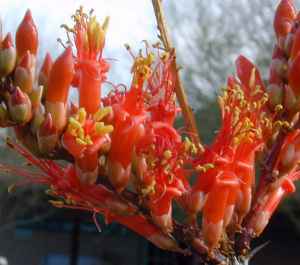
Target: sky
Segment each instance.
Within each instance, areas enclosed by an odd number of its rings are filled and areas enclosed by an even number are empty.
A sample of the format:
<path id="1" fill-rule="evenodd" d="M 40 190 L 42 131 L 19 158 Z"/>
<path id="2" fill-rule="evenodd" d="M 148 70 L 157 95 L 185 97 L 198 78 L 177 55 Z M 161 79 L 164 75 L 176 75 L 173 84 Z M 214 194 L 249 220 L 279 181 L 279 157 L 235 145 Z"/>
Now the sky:
<path id="1" fill-rule="evenodd" d="M 93 8 L 99 20 L 102 21 L 106 16 L 110 16 L 110 23 L 106 41 L 106 46 L 104 54 L 105 58 L 113 58 L 112 67 L 110 78 L 119 80 L 110 80 L 116 83 L 123 83 L 128 84 L 129 78 L 128 71 L 130 71 L 131 59 L 123 44 L 127 43 L 136 51 L 143 47 L 142 40 L 147 40 L 151 42 L 157 42 L 155 20 L 150 0 L 54 0 L 48 1 L 34 0 L 0 0 L 0 15 L 4 23 L 4 32 L 15 32 L 27 9 L 31 9 L 35 23 L 38 27 L 39 36 L 41 43 L 39 57 L 43 58 L 47 50 L 55 57 L 62 51 L 62 47 L 57 42 L 57 37 L 65 38 L 64 31 L 60 27 L 61 24 L 71 24 L 70 17 L 80 5 L 84 6 L 87 11 Z"/>

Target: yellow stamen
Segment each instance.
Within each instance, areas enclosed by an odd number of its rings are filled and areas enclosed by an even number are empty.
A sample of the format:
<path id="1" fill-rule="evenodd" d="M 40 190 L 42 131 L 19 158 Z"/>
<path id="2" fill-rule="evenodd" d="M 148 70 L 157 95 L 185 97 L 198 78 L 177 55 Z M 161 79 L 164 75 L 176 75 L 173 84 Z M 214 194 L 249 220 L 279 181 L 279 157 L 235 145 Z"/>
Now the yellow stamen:
<path id="1" fill-rule="evenodd" d="M 109 105 L 109 107 L 105 107 L 98 110 L 94 115 L 94 119 L 95 121 L 99 121 L 103 119 L 103 118 L 111 113 L 112 113 L 112 109 Z"/>
<path id="2" fill-rule="evenodd" d="M 97 122 L 95 125 L 95 129 L 97 134 L 103 135 L 109 133 L 111 133 L 113 130 L 114 129 L 112 125 L 106 125 L 105 127 L 103 123 L 101 123 Z"/>
<path id="3" fill-rule="evenodd" d="M 69 122 L 72 127 L 73 128 L 78 129 L 82 128 L 82 126 L 75 118 L 71 117 L 69 118 Z"/>
<path id="4" fill-rule="evenodd" d="M 80 145 L 87 145 L 87 143 L 83 140 L 79 138 L 76 138 L 76 143 Z"/>
<path id="5" fill-rule="evenodd" d="M 85 123 L 87 114 L 84 108 L 80 108 L 78 111 L 78 119 L 79 123 L 83 125 Z"/>

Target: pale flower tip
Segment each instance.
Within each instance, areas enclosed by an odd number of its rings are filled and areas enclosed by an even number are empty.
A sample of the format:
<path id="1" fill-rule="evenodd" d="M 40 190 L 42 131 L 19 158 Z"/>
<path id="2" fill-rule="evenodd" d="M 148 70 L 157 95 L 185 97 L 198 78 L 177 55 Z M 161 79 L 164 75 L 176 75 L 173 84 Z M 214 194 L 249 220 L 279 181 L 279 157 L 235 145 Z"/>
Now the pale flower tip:
<path id="1" fill-rule="evenodd" d="M 13 38 L 11 33 L 9 31 L 3 40 L 2 43 L 2 48 L 5 49 L 9 48 L 13 46 Z M 0 41 L 1 43 L 1 39 Z"/>
<path id="2" fill-rule="evenodd" d="M 106 34 L 110 21 L 110 17 L 108 16 L 106 17 L 105 18 L 105 19 L 102 25 L 102 28 L 105 34 Z"/>
<path id="3" fill-rule="evenodd" d="M 27 9 L 27 10 L 24 16 L 24 20 L 28 22 L 33 22 L 32 13 L 30 9 Z"/>
<path id="4" fill-rule="evenodd" d="M 32 107 L 31 102 L 29 98 L 26 93 L 24 93 L 17 87 L 13 93 L 9 98 L 8 105 L 10 115 L 13 121 L 14 121 L 19 124 L 22 124 L 27 122 L 31 119 L 32 115 L 32 111 L 31 109 Z"/>

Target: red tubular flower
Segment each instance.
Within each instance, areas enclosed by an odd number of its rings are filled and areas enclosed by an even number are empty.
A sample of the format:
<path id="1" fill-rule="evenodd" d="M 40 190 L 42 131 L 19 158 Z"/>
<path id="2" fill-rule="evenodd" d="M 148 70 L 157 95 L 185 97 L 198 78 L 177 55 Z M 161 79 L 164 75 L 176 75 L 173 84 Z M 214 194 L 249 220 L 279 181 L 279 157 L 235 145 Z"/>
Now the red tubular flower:
<path id="1" fill-rule="evenodd" d="M 293 1 L 289 0 L 281 0 L 277 8 L 274 19 L 274 28 L 278 42 L 279 48 L 280 46 L 283 50 L 285 45 L 285 40 L 288 34 L 291 30 L 293 25 L 293 22 L 296 17 L 296 10 L 293 4 Z"/>
<path id="2" fill-rule="evenodd" d="M 109 167 L 109 177 L 112 184 L 118 192 L 121 192 L 127 185 L 129 181 L 131 173 L 131 164 L 133 157 L 133 152 L 136 144 L 141 140 L 145 133 L 145 122 L 147 118 L 145 108 L 143 94 L 143 87 L 145 80 L 147 80 L 151 71 L 152 58 L 149 54 L 146 58 L 140 56 L 136 58 L 132 69 L 133 73 L 133 79 L 130 91 L 125 94 L 123 99 L 120 103 L 113 106 L 114 110 L 114 131 L 112 135 L 112 143 L 108 158 Z"/>
<path id="3" fill-rule="evenodd" d="M 255 153 L 260 146 L 257 146 L 255 142 L 256 147 L 251 144 L 241 144 L 237 149 L 235 156 L 235 173 L 239 176 L 240 182 L 240 189 L 237 195 L 238 195 L 236 205 L 236 209 L 238 220 L 237 220 L 240 225 L 243 219 L 250 210 L 252 199 L 252 189 L 254 185 L 255 181 Z"/>
<path id="4" fill-rule="evenodd" d="M 73 35 L 74 42 L 77 51 L 76 58 L 76 73 L 73 85 L 78 86 L 79 92 L 79 106 L 84 108 L 89 113 L 93 114 L 99 109 L 101 101 L 101 86 L 106 77 L 109 67 L 108 63 L 102 57 L 105 40 L 105 36 L 109 21 L 108 16 L 102 25 L 97 21 L 95 16 L 92 15 L 92 11 L 89 15 L 85 14 L 82 8 L 78 9 L 73 17 L 74 21 L 74 26 L 71 30 L 65 25 L 67 32 Z"/>
<path id="5" fill-rule="evenodd" d="M 38 33 L 36 27 L 32 18 L 31 10 L 27 10 L 27 11 L 22 21 L 17 30 L 16 35 L 16 44 L 17 54 L 19 58 L 22 58 L 28 50 L 31 54 L 35 55 L 37 54 L 38 44 Z"/>
<path id="6" fill-rule="evenodd" d="M 238 178 L 230 172 L 223 172 L 218 175 L 212 189 L 209 193 L 207 197 L 203 211 L 203 229 L 204 237 L 209 247 L 212 248 L 216 247 L 221 237 L 224 227 L 224 220 L 227 206 L 233 202 L 228 200 L 233 198 L 229 195 L 232 193 L 236 193 L 239 182 Z"/>
<path id="7" fill-rule="evenodd" d="M 150 199 L 149 206 L 154 223 L 156 223 L 167 234 L 173 231 L 172 210 L 172 201 L 175 197 L 179 197 L 182 195 L 182 191 L 180 190 L 176 187 L 166 187 L 166 189 L 163 193 L 163 195 L 160 195 L 160 198 L 156 199 L 157 195 L 152 197 L 150 194 Z"/>
<path id="8" fill-rule="evenodd" d="M 80 108 L 76 114 L 70 117 L 68 127 L 62 138 L 63 147 L 75 158 L 76 171 L 82 183 L 87 183 L 94 184 L 98 176 L 98 151 L 105 146 L 110 144 L 110 139 L 109 135 L 113 130 L 113 126 L 104 124 L 101 120 L 111 112 L 111 108 L 107 107 L 99 110 L 94 117 L 88 116 L 84 109 Z"/>
<path id="9" fill-rule="evenodd" d="M 136 144 L 142 137 L 144 133 L 144 127 L 143 123 L 145 119 L 144 115 L 130 117 L 129 113 L 125 113 L 121 113 L 114 114 L 116 115 L 114 123 L 114 131 L 112 134 L 112 143 L 111 148 L 109 154 L 109 177 L 112 184 L 119 193 L 127 186 L 131 173 L 131 164 L 133 152 L 134 148 Z M 121 115 L 125 115 L 122 117 Z"/>
<path id="10" fill-rule="evenodd" d="M 49 187 L 48 194 L 57 199 L 48 201 L 53 204 L 55 207 L 76 209 L 88 211 L 95 213 L 107 213 L 107 212 L 118 215 L 131 215 L 135 213 L 136 209 L 126 203 L 113 193 L 102 185 L 90 185 L 80 184 L 73 165 L 62 166 L 51 160 L 39 159 L 34 156 L 24 148 L 13 142 L 9 141 L 7 144 L 21 155 L 31 164 L 37 167 L 41 171 L 35 171 L 33 172 L 7 165 L 0 164 L 0 169 L 6 172 L 9 172 L 24 177 L 26 182 L 46 185 Z"/>
<path id="11" fill-rule="evenodd" d="M 186 186 L 185 171 L 180 169 L 180 167 L 184 161 L 185 157 L 184 151 L 184 144 L 181 140 L 180 136 L 175 129 L 165 122 L 151 122 L 146 129 L 145 135 L 137 145 L 135 152 L 135 160 L 143 164 L 137 166 L 136 172 L 137 176 L 136 183 L 137 188 L 143 195 L 151 212 L 152 217 L 154 222 L 159 226 L 167 233 L 171 232 L 173 227 L 172 220 L 172 200 L 175 198 L 179 198 L 186 190 Z"/>
<path id="12" fill-rule="evenodd" d="M 271 126 L 270 128 L 271 118 L 267 111 L 267 96 L 265 92 L 265 88 L 259 73 L 255 66 L 248 60 L 245 57 L 241 56 L 236 60 L 238 80 L 232 77 L 228 79 L 227 89 L 224 90 L 224 94 L 220 99 L 220 104 L 222 112 L 222 127 L 212 146 L 206 148 L 206 150 L 198 162 L 196 160 L 196 166 L 201 172 L 192 188 L 191 194 L 198 195 L 199 202 L 194 205 L 201 206 L 204 204 L 203 215 L 203 227 L 205 239 L 210 248 L 216 247 L 224 229 L 230 223 L 235 212 L 237 213 L 240 223 L 248 211 L 251 203 L 252 185 L 254 181 L 254 163 L 255 153 L 261 148 L 264 141 L 270 137 Z M 193 208 L 195 211 L 200 209 Z"/>
<path id="13" fill-rule="evenodd" d="M 277 208 L 282 199 L 287 195 L 291 193 L 295 192 L 296 188 L 293 182 L 299 179 L 299 172 L 293 172 L 288 175 L 284 177 L 279 179 L 276 183 L 274 183 L 272 188 L 263 198 L 259 208 L 256 210 L 255 215 L 251 222 L 249 226 L 250 231 L 254 233 L 257 237 L 261 234 L 269 222 L 272 215 Z"/>
<path id="14" fill-rule="evenodd" d="M 101 85 L 106 78 L 104 74 L 106 73 L 108 69 L 108 65 L 103 62 L 102 64 L 90 62 L 80 63 L 80 70 L 81 76 L 80 74 L 79 91 L 79 106 L 85 108 L 88 113 L 95 113 L 100 108 L 101 98 Z M 103 67 L 107 67 L 107 68 L 103 69 Z"/>
<path id="15" fill-rule="evenodd" d="M 48 87 L 46 97 L 46 108 L 47 112 L 51 113 L 53 120 L 54 125 L 59 131 L 63 129 L 66 124 L 66 104 L 68 96 L 70 86 L 73 78 L 74 72 L 74 66 L 72 54 L 72 49 L 69 47 L 57 58 L 52 67 L 50 73 L 48 83 Z"/>

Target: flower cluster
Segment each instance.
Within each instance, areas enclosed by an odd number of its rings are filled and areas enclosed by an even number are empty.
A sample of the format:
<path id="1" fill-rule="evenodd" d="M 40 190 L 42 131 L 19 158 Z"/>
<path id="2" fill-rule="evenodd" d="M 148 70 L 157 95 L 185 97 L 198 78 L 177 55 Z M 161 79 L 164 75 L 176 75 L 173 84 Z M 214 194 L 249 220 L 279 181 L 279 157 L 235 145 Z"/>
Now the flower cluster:
<path id="1" fill-rule="evenodd" d="M 297 12 L 290 0 L 282 0 L 277 8 L 274 24 L 277 40 L 273 54 L 268 85 L 265 85 L 256 66 L 241 55 L 236 61 L 236 75 L 230 76 L 219 98 L 222 120 L 222 124 L 212 144 L 207 146 L 194 142 L 189 133 L 183 133 L 173 125 L 181 110 L 176 101 L 176 90 L 179 83 L 174 49 L 165 50 L 159 43 L 151 46 L 145 41 L 145 50 L 136 54 L 127 46 L 133 61 L 131 72 L 131 84 L 127 86 L 111 84 L 113 88 L 107 95 L 101 95 L 101 87 L 106 82 L 110 65 L 103 55 L 109 21 L 107 17 L 101 25 L 91 11 L 88 15 L 81 7 L 74 13 L 72 26 L 63 25 L 68 39 L 61 54 L 54 62 L 48 53 L 38 75 L 36 69 L 36 56 L 38 48 L 38 33 L 30 12 L 26 14 L 16 33 L 15 47 L 11 33 L 0 37 L 0 127 L 14 127 L 16 137 L 21 144 L 8 139 L 7 144 L 25 157 L 29 162 L 40 169 L 40 173 L 1 164 L 0 169 L 22 175 L 29 182 L 45 184 L 49 186 L 48 194 L 55 198 L 49 201 L 55 206 L 78 209 L 103 214 L 108 222 L 116 221 L 135 231 L 163 249 L 175 251 L 184 251 L 175 236 L 178 222 L 174 220 L 173 207 L 175 203 L 183 209 L 186 216 L 186 226 L 193 230 L 185 241 L 201 253 L 205 247 L 210 255 L 225 244 L 232 246 L 235 235 L 246 229 L 253 237 L 260 235 L 283 197 L 295 190 L 294 182 L 300 177 L 298 165 L 300 157 L 299 103 L 300 81 L 300 30 Z M 264 166 L 262 175 L 256 184 L 256 159 L 266 157 L 260 161 Z M 78 90 L 79 102 L 68 102 L 70 89 Z M 68 163 L 61 165 L 52 160 L 63 159 Z"/>

